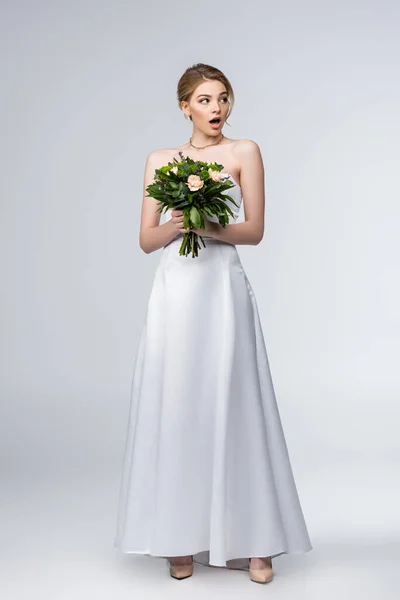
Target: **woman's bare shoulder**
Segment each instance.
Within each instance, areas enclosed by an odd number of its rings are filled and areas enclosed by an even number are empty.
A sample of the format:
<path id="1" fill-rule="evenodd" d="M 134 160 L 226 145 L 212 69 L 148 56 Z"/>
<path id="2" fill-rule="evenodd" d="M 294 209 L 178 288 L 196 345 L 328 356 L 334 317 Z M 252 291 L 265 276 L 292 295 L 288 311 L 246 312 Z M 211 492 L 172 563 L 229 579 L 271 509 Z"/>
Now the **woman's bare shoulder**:
<path id="1" fill-rule="evenodd" d="M 160 149 L 155 149 L 151 151 L 148 155 L 148 159 L 150 159 L 154 164 L 158 164 L 160 166 L 166 164 L 170 161 L 172 161 L 173 155 L 177 153 L 175 148 L 158 148 Z"/>
<path id="2" fill-rule="evenodd" d="M 233 145 L 233 149 L 238 151 L 241 152 L 250 152 L 259 149 L 259 146 L 256 141 L 255 141 L 251 139 L 243 139 L 239 140 L 234 140 Z"/>

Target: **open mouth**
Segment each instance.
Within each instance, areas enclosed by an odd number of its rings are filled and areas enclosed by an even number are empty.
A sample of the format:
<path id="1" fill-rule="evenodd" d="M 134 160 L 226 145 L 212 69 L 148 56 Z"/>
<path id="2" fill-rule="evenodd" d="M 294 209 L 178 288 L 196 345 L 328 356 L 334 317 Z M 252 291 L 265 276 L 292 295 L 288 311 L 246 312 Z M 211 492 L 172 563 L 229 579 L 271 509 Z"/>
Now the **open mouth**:
<path id="1" fill-rule="evenodd" d="M 209 121 L 212 124 L 217 124 L 221 122 L 221 118 L 215 118 Z"/>

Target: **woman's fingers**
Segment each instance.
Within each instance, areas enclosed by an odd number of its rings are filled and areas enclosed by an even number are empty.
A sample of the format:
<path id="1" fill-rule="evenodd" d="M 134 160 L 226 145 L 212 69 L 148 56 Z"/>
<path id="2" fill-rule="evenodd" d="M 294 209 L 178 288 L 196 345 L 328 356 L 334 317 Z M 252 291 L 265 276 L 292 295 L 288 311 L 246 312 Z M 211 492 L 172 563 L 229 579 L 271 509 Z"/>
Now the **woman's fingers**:
<path id="1" fill-rule="evenodd" d="M 176 209 L 172 209 L 171 216 L 176 229 L 181 233 L 185 233 L 189 231 L 189 229 L 188 228 L 184 228 L 183 221 L 184 223 L 183 211 L 181 210 Z"/>
<path id="2" fill-rule="evenodd" d="M 174 222 L 178 225 L 183 223 L 184 219 L 183 215 L 183 211 L 173 209 L 171 215 L 174 220 Z"/>

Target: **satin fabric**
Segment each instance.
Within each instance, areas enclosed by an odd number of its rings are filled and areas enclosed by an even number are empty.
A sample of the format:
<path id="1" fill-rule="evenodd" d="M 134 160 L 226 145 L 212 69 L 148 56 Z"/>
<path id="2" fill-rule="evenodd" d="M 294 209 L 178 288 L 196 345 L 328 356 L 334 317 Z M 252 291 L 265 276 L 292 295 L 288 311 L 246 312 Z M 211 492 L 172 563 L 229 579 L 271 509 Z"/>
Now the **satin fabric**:
<path id="1" fill-rule="evenodd" d="M 275 395 L 256 298 L 234 245 L 207 237 L 196 258 L 180 256 L 178 252 L 182 240 L 180 236 L 162 249 L 153 284 L 134 362 L 130 408 L 122 470 L 116 533 L 114 543 L 122 552 L 162 557 L 194 555 L 194 561 L 209 566 L 248 570 L 248 557 L 306 552 L 312 549 L 296 487 Z M 243 197 L 239 185 L 232 179 L 236 186 L 228 192 L 239 205 Z M 169 211 L 160 219 L 165 221 L 170 217 Z M 236 216 L 240 210 L 231 204 Z"/>

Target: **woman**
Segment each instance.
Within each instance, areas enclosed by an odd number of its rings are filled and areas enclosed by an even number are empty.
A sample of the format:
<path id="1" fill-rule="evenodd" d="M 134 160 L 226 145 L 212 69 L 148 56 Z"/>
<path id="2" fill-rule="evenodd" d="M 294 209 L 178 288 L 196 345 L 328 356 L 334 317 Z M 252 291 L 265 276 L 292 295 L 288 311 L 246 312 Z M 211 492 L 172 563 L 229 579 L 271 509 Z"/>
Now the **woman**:
<path id="1" fill-rule="evenodd" d="M 177 148 L 152 151 L 146 161 L 139 247 L 147 253 L 162 249 L 138 346 L 132 384 L 131 403 L 123 466 L 116 538 L 114 544 L 124 552 L 169 558 L 170 575 L 180 580 L 193 574 L 193 561 L 210 566 L 248 570 L 252 581 L 264 583 L 273 579 L 272 557 L 285 553 L 306 552 L 312 548 L 299 501 L 274 392 L 256 299 L 237 252 L 236 244 L 258 245 L 264 234 L 264 167 L 258 144 L 250 140 L 231 140 L 221 133 L 232 108 L 234 95 L 230 83 L 221 71 L 208 65 L 198 64 L 186 70 L 179 81 L 177 94 L 180 109 L 194 124 L 190 141 Z M 152 181 L 156 169 L 181 156 L 222 165 L 234 185 L 228 192 L 238 205 L 244 201 L 245 221 L 235 222 L 239 209 L 232 203 L 235 216 L 224 229 L 215 218 L 206 219 L 206 230 L 196 229 L 205 239 L 206 247 L 201 246 L 197 258 L 178 255 L 184 232 L 182 211 L 168 210 L 161 224 L 157 201 L 146 195 L 146 188 Z"/>

